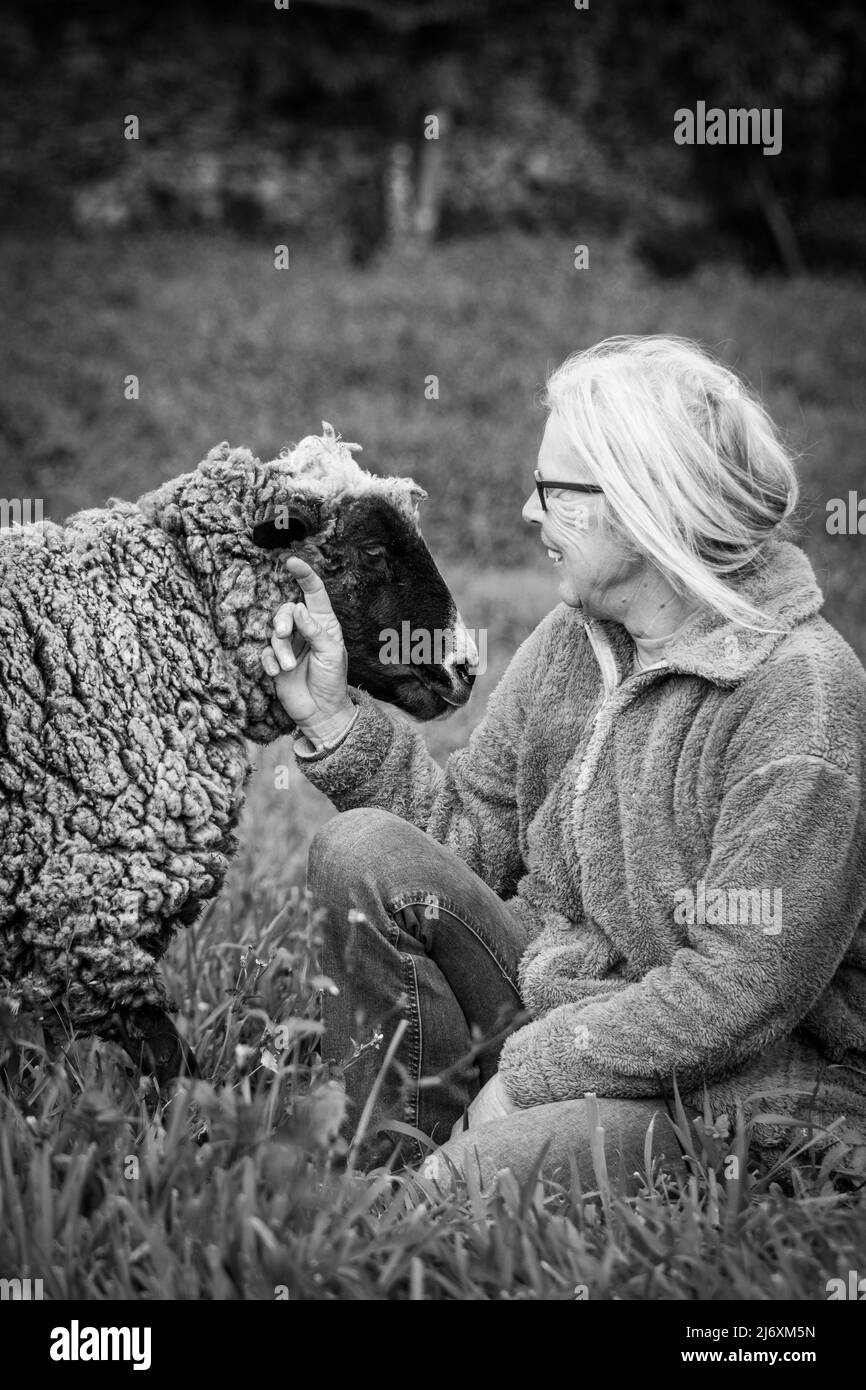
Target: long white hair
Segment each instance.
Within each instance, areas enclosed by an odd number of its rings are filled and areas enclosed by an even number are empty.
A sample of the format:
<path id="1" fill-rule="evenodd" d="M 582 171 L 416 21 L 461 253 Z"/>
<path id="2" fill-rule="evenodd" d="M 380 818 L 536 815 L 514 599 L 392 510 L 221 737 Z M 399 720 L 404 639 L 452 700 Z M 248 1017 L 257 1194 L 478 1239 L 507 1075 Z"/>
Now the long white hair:
<path id="1" fill-rule="evenodd" d="M 617 336 L 569 357 L 546 381 L 545 406 L 556 416 L 578 454 L 606 495 L 600 523 L 637 553 L 647 556 L 678 590 L 743 626 L 759 627 L 767 618 L 725 579 L 760 561 L 765 542 L 795 512 L 799 491 L 793 462 L 766 410 L 740 378 L 695 343 L 681 337 L 655 336 Z"/>

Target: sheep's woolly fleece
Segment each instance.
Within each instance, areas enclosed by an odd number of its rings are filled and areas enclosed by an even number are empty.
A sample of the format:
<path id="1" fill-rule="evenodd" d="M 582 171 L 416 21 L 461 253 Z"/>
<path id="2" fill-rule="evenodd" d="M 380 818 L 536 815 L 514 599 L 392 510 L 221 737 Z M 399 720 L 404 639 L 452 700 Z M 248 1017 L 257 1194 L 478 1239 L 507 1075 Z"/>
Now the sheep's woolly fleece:
<path id="1" fill-rule="evenodd" d="M 341 440 L 328 422 L 323 422 L 323 436 L 306 436 L 296 447 L 283 450 L 278 461 L 284 463 L 293 480 L 293 491 L 304 490 L 326 501 L 336 501 L 343 497 L 376 494 L 385 497 L 415 519 L 417 515 L 416 499 L 424 499 L 427 493 L 410 479 L 395 477 L 383 478 L 361 469 L 353 456 L 363 446 Z"/>
<path id="2" fill-rule="evenodd" d="M 254 548 L 252 526 L 300 491 L 324 499 L 323 518 L 346 496 L 378 491 L 410 515 L 421 492 L 409 479 L 382 479 L 363 471 L 327 423 L 322 437 L 310 436 L 269 464 L 225 443 L 212 450 L 197 470 L 170 481 L 133 504 L 112 500 L 105 509 L 81 511 L 62 526 L 49 522 L 2 534 L 0 551 L 0 992 L 48 1017 L 63 1008 L 81 1023 L 96 1023 L 116 1007 L 166 1003 L 157 965 L 175 926 L 193 920 L 203 900 L 217 892 L 231 855 L 249 767 L 245 739 L 267 742 L 289 727 L 259 660 L 276 606 L 299 593 L 279 554 Z"/>

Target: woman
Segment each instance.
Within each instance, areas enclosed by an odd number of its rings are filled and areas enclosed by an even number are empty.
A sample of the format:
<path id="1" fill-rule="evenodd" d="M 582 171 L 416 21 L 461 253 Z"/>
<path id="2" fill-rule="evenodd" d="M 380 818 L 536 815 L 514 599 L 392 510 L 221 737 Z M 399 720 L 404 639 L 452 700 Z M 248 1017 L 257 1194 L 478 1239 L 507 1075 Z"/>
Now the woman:
<path id="1" fill-rule="evenodd" d="M 771 1092 L 770 1109 L 815 1125 L 866 1123 L 866 673 L 843 639 L 819 616 L 823 599 L 806 556 L 781 536 L 798 496 L 793 465 L 763 408 L 730 372 L 688 341 L 654 337 L 614 339 L 571 358 L 550 378 L 535 488 L 523 509 L 557 570 L 562 600 L 517 651 L 467 746 L 438 768 L 419 734 L 346 686 L 341 634 L 321 582 L 303 562 L 292 562 L 307 601 L 280 609 L 265 660 L 283 704 L 299 727 L 298 764 L 342 812 L 313 839 L 309 886 L 329 911 L 323 967 L 341 988 L 327 1018 L 331 1052 L 339 1058 L 381 1026 L 382 1052 L 364 1048 L 346 1074 L 349 1094 L 359 1108 L 372 1095 L 361 1162 L 380 1161 L 401 1132 L 377 1129 L 390 1119 L 420 1129 L 445 1147 L 424 1167 L 433 1176 L 473 1158 L 485 1179 L 504 1165 L 526 1174 L 544 1143 L 549 1172 L 572 1160 L 591 1181 L 592 1092 L 611 1161 L 640 1164 L 651 1120 L 656 1152 L 677 1152 L 664 1112 L 673 1076 L 694 1114 L 707 1090 L 715 1115 Z M 398 1024 L 400 1041 L 378 1091 L 373 1083 Z M 757 1127 L 760 1142 L 779 1143 L 782 1127 Z M 291 640 L 295 627 L 305 643 L 296 657 Z"/>

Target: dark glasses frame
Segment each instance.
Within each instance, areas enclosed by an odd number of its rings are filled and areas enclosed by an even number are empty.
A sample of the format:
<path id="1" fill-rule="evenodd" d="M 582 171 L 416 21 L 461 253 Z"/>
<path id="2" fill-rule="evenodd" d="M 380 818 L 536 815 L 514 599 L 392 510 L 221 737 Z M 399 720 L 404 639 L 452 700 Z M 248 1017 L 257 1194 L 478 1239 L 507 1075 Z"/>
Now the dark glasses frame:
<path id="1" fill-rule="evenodd" d="M 571 482 L 556 481 L 542 478 L 539 470 L 535 469 L 533 474 L 537 491 L 542 508 L 545 512 L 548 510 L 545 495 L 545 488 L 558 489 L 593 494 L 602 494 L 604 490 L 601 486 L 592 484 L 578 484 Z"/>

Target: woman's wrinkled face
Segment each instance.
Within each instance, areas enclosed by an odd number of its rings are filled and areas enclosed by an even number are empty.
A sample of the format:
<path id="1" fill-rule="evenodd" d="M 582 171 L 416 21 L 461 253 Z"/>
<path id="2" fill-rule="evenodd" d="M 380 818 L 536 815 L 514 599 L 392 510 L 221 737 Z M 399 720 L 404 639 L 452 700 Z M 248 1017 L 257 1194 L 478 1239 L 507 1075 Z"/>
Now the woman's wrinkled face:
<path id="1" fill-rule="evenodd" d="M 590 617 L 602 618 L 613 616 L 617 609 L 616 594 L 623 586 L 630 588 L 642 567 L 637 557 L 599 525 L 606 504 L 604 494 L 548 489 L 546 493 L 547 511 L 543 510 L 534 489 L 521 514 L 526 522 L 540 524 L 542 542 L 558 577 L 560 596 L 567 605 L 583 608 Z M 556 415 L 548 418 L 539 450 L 537 467 L 542 477 L 578 484 L 596 482 L 588 468 L 575 451 Z"/>

